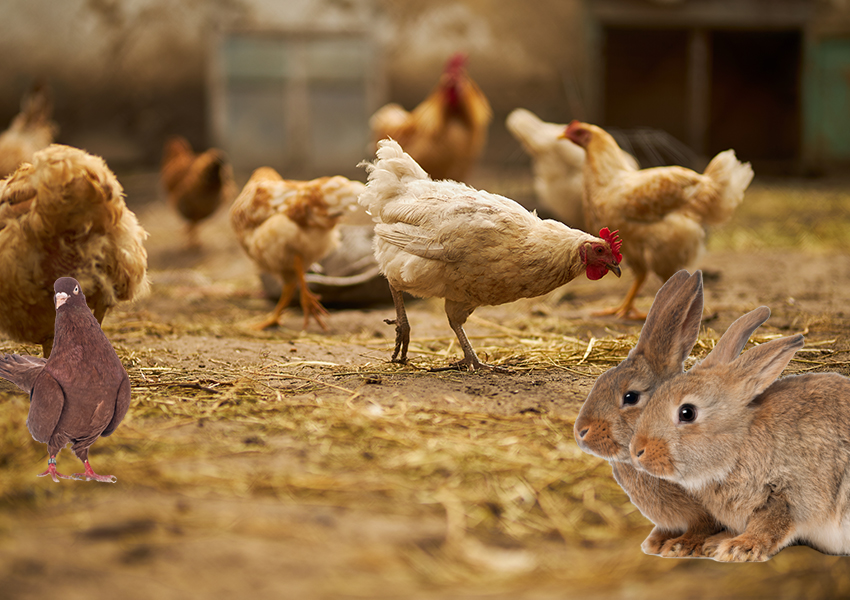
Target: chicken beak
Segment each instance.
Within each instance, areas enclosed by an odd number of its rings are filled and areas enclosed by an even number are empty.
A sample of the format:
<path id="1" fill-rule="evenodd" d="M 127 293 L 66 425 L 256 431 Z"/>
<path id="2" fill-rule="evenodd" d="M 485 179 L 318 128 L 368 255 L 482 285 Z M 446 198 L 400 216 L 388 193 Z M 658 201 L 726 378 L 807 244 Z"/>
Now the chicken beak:
<path id="1" fill-rule="evenodd" d="M 68 293 L 59 292 L 55 294 L 54 300 L 55 304 L 55 308 L 57 309 L 65 303 L 69 297 Z"/>
<path id="2" fill-rule="evenodd" d="M 613 265 L 609 265 L 608 267 L 611 272 L 613 272 L 619 279 L 621 276 L 621 270 L 619 266 L 620 265 L 615 264 Z"/>

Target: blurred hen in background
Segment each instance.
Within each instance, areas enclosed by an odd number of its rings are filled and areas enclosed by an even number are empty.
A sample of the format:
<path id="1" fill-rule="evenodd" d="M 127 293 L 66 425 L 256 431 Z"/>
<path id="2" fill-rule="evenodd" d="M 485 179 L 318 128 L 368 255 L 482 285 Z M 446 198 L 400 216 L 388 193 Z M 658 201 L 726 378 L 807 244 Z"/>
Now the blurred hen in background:
<path id="1" fill-rule="evenodd" d="M 147 254 L 143 244 L 147 234 L 125 203 L 121 185 L 102 159 L 77 148 L 55 144 L 34 154 L 31 164 L 24 164 L 10 177 L 0 182 L 0 329 L 15 341 L 41 344 L 46 358 L 52 349 L 54 329 L 53 284 L 59 277 L 74 276 L 87 291 L 87 302 L 98 322 L 102 324 L 106 311 L 120 301 L 131 300 L 147 290 Z"/>
<path id="2" fill-rule="evenodd" d="M 220 205 L 232 199 L 236 192 L 231 168 L 223 152 L 214 147 L 196 155 L 187 139 L 180 136 L 173 136 L 167 140 L 164 148 L 161 169 L 161 182 L 167 194 L 169 204 L 182 216 L 187 223 L 186 231 L 187 247 L 196 248 L 200 246 L 197 228 L 199 223 L 213 214 Z"/>
<path id="3" fill-rule="evenodd" d="M 463 53 L 457 53 L 450 58 L 434 91 L 410 113 L 396 103 L 387 104 L 374 113 L 369 122 L 374 142 L 389 137 L 397 141 L 414 160 L 434 179 L 465 180 L 471 168 L 479 158 L 487 141 L 487 131 L 493 114 L 489 102 L 477 85 L 468 75 L 465 68 L 467 58 Z"/>
<path id="4" fill-rule="evenodd" d="M 312 264 L 320 260 L 337 247 L 340 236 L 337 225 L 345 213 L 355 209 L 358 195 L 366 188 L 363 183 L 340 176 L 324 177 L 308 181 L 284 180 L 274 169 L 263 167 L 254 171 L 250 179 L 232 205 L 230 213 L 231 224 L 241 245 L 250 258 L 265 272 L 281 278 L 283 285 L 280 299 L 271 315 L 254 328 L 261 329 L 277 325 L 282 313 L 291 300 L 296 287 L 300 287 L 300 298 L 305 330 L 311 316 L 326 330 L 323 318 L 327 314 L 318 297 L 308 289 L 304 275 Z"/>
<path id="5" fill-rule="evenodd" d="M 552 211 L 557 218 L 570 227 L 588 231 L 592 231 L 585 222 L 582 204 L 583 184 L 583 169 L 586 155 L 582 147 L 562 138 L 567 124 L 546 123 L 530 111 L 519 107 L 510 113 L 506 121 L 507 128 L 520 143 L 532 160 L 533 180 L 534 189 L 537 197 L 545 207 Z M 637 163 L 633 157 L 624 151 L 623 158 L 637 169 Z"/>
<path id="6" fill-rule="evenodd" d="M 9 127 L 0 134 L 0 178 L 6 177 L 17 169 L 22 163 L 31 161 L 35 153 L 51 144 L 58 129 L 55 123 L 51 121 L 53 109 L 53 102 L 49 88 L 45 84 L 38 82 L 21 100 L 21 112 L 14 117 Z"/>

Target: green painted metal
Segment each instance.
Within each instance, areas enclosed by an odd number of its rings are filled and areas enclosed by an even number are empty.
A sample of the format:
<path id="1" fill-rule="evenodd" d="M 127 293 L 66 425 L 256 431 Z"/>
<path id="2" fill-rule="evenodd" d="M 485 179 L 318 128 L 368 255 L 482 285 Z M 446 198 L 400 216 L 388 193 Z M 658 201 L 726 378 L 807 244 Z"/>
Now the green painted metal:
<path id="1" fill-rule="evenodd" d="M 808 155 L 818 160 L 837 161 L 850 161 L 850 38 L 829 38 L 813 43 L 810 48 L 806 77 L 804 111 L 804 138 Z"/>

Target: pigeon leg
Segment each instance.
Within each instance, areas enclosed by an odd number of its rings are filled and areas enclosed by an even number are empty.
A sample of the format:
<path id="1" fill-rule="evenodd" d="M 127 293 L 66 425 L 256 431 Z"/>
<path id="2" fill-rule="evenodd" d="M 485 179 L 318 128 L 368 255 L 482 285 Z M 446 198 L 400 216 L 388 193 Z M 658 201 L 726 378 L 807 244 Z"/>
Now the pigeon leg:
<path id="1" fill-rule="evenodd" d="M 84 462 L 85 468 L 85 473 L 76 473 L 73 475 L 73 479 L 104 482 L 113 483 L 117 482 L 117 478 L 112 475 L 99 475 L 94 472 L 87 458 Z"/>
<path id="2" fill-rule="evenodd" d="M 404 305 L 403 292 L 396 289 L 390 284 L 389 287 L 393 300 L 396 312 L 396 319 L 392 320 L 386 318 L 385 323 L 396 325 L 396 333 L 395 348 L 390 362 L 403 363 L 407 363 L 407 355 L 410 337 L 410 328 Z"/>
<path id="3" fill-rule="evenodd" d="M 621 319 L 640 320 L 646 319 L 646 313 L 638 310 L 634 306 L 634 301 L 646 278 L 646 273 L 638 273 L 622 304 L 616 307 L 591 313 L 594 316 L 607 316 L 614 315 Z"/>
<path id="4" fill-rule="evenodd" d="M 328 312 L 321 304 L 318 296 L 310 291 L 305 278 L 305 268 L 303 260 L 300 256 L 296 255 L 294 261 L 294 266 L 300 289 L 300 301 L 304 318 L 304 324 L 303 329 L 307 328 L 310 316 L 314 318 L 321 328 L 326 331 L 327 327 L 321 317 L 328 316 Z"/>
<path id="5" fill-rule="evenodd" d="M 474 309 L 446 299 L 445 307 L 450 326 L 455 333 L 462 349 L 464 353 L 464 359 L 455 363 L 448 367 L 431 369 L 431 371 L 440 371 L 458 369 L 465 366 L 471 371 L 482 369 L 486 369 L 502 373 L 511 373 L 510 369 L 484 363 L 479 360 L 468 339 L 462 326 Z"/>
<path id="6" fill-rule="evenodd" d="M 261 330 L 280 324 L 278 322 L 281 315 L 290 302 L 296 286 L 295 281 L 284 285 L 278 302 L 271 315 L 260 323 L 250 326 L 254 329 Z"/>
<path id="7" fill-rule="evenodd" d="M 46 471 L 37 475 L 39 477 L 50 475 L 54 482 L 59 482 L 59 478 L 68 479 L 75 479 L 75 476 L 69 476 L 63 475 L 57 472 L 56 467 L 56 455 L 50 455 L 48 462 L 48 467 Z"/>

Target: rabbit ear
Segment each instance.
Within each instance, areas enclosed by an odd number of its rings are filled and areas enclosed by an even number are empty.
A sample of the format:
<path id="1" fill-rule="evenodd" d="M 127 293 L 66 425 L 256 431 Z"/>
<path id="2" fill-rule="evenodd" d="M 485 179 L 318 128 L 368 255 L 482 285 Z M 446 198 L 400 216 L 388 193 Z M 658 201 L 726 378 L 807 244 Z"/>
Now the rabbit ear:
<path id="1" fill-rule="evenodd" d="M 643 354 L 653 372 L 660 374 L 681 372 L 684 360 L 688 356 L 697 340 L 703 311 L 703 287 L 701 270 L 690 276 L 686 270 L 680 270 L 669 279 L 657 293 L 644 325 L 638 342 L 632 352 L 639 354 Z"/>
<path id="2" fill-rule="evenodd" d="M 738 357 L 754 331 L 770 317 L 770 309 L 764 305 L 741 317 L 731 324 L 708 356 L 699 363 L 700 368 L 730 363 Z"/>
<path id="3" fill-rule="evenodd" d="M 732 365 L 736 372 L 735 379 L 745 385 L 740 395 L 741 399 L 748 402 L 753 398 L 760 394 L 778 378 L 795 354 L 804 344 L 804 338 L 801 333 L 793 336 L 775 339 L 750 349 L 734 361 Z"/>

